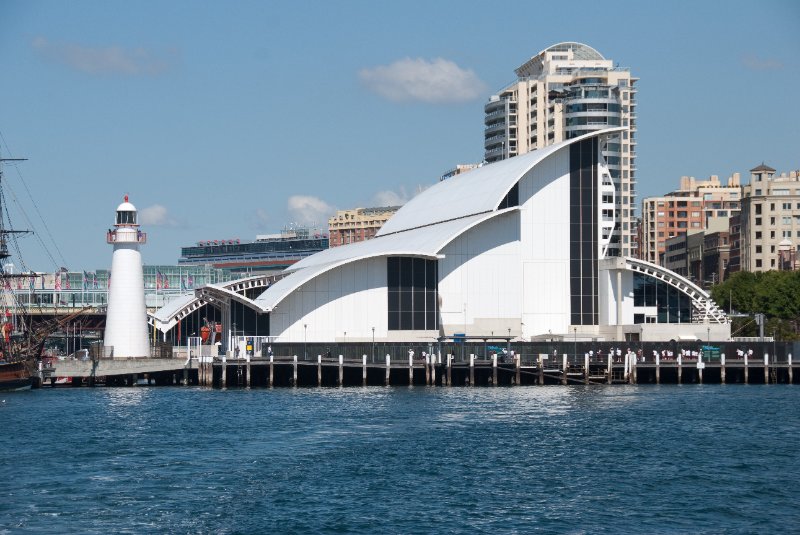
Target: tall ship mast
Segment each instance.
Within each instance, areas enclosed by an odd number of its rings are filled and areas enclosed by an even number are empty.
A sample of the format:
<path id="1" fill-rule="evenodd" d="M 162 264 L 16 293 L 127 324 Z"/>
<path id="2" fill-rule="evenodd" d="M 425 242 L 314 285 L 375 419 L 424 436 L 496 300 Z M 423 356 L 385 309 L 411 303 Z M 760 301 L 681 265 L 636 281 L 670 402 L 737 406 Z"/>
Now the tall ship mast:
<path id="1" fill-rule="evenodd" d="M 11 264 L 7 262 L 12 255 L 9 249 L 9 242 L 13 243 L 14 249 L 19 250 L 16 243 L 16 235 L 30 233 L 30 230 L 16 230 L 11 227 L 5 196 L 3 177 L 3 169 L 5 162 L 18 162 L 27 160 L 23 158 L 4 158 L 0 154 L 0 289 L 3 297 L 0 312 L 0 391 L 29 389 L 33 384 L 38 384 L 37 361 L 40 357 L 47 337 L 80 313 L 73 314 L 34 325 L 26 311 L 25 304 L 20 302 L 11 287 L 19 278 L 28 279 L 38 276 L 31 272 L 12 273 L 8 268 Z M 20 265 L 24 267 L 20 258 Z"/>

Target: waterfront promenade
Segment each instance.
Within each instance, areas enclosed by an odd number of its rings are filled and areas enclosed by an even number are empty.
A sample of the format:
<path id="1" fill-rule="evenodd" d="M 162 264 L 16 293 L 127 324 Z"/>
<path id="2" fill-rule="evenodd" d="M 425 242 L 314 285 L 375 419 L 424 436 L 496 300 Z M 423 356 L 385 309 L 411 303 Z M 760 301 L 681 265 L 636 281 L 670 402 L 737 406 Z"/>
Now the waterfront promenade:
<path id="1" fill-rule="evenodd" d="M 200 385 L 220 388 L 338 386 L 502 386 L 598 384 L 791 384 L 800 381 L 798 364 L 793 355 L 795 344 L 755 343 L 744 349 L 737 343 L 712 344 L 690 349 L 673 344 L 650 344 L 649 355 L 641 347 L 622 349 L 607 343 L 581 353 L 577 344 L 562 343 L 555 344 L 510 344 L 504 349 L 476 344 L 448 344 L 442 352 L 406 349 L 396 345 L 378 347 L 355 343 L 330 347 L 314 346 L 320 353 L 312 354 L 307 346 L 299 355 L 289 352 L 297 346 L 275 344 L 272 355 L 211 355 L 207 350 L 197 357 L 176 349 L 174 358 L 60 360 L 43 370 L 43 386 L 55 385 L 58 378 L 70 377 L 72 385 Z M 591 346 L 585 342 L 581 350 Z"/>

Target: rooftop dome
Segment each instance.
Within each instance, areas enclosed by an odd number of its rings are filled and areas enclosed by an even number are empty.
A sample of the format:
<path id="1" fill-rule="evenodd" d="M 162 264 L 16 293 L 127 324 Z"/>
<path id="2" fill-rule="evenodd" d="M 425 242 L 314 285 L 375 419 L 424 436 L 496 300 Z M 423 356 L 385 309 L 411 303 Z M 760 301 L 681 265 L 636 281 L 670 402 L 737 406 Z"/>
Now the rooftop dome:
<path id="1" fill-rule="evenodd" d="M 122 211 L 127 212 L 135 212 L 137 211 L 134 205 L 130 203 L 128 199 L 128 195 L 124 195 L 124 202 L 117 207 L 116 211 L 118 212 Z"/>
<path id="2" fill-rule="evenodd" d="M 603 60 L 605 59 L 599 52 L 585 44 L 574 42 L 563 42 L 551 46 L 539 53 L 540 55 L 546 52 L 552 52 L 573 51 L 574 60 Z"/>

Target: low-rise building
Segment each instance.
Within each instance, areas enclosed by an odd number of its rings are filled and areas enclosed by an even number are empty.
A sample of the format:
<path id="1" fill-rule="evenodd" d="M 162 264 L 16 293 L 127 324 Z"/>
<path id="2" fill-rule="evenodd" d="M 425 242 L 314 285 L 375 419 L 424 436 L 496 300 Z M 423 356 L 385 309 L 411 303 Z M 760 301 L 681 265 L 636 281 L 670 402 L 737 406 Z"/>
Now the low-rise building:
<path id="1" fill-rule="evenodd" d="M 668 239 L 690 231 L 706 230 L 713 218 L 727 218 L 739 211 L 741 194 L 739 173 L 734 173 L 727 181 L 727 185 L 722 185 L 717 175 L 712 175 L 709 180 L 703 181 L 687 176 L 681 177 L 679 189 L 660 197 L 651 197 L 644 199 L 639 234 L 639 248 L 640 258 L 656 264 L 663 264 L 663 257 Z"/>
<path id="2" fill-rule="evenodd" d="M 399 210 L 400 206 L 390 206 L 386 207 L 360 208 L 337 211 L 337 214 L 329 219 L 329 225 L 330 247 L 335 247 L 346 244 L 359 242 L 372 239 L 387 220 Z"/>

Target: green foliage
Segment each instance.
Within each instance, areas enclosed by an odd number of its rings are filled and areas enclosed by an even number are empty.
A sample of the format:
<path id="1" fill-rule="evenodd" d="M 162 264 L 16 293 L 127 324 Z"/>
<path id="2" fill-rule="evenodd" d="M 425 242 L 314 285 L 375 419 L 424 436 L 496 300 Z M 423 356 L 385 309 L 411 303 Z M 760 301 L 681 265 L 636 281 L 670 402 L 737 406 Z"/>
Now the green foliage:
<path id="1" fill-rule="evenodd" d="M 742 272 L 733 274 L 729 279 L 711 288 L 712 297 L 722 309 L 750 315 L 763 312 L 767 319 L 764 331 L 767 336 L 775 333 L 780 340 L 800 340 L 800 271 L 769 271 L 760 273 Z M 751 316 L 747 318 L 734 318 L 731 332 L 738 336 L 757 336 L 758 328 Z"/>

